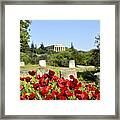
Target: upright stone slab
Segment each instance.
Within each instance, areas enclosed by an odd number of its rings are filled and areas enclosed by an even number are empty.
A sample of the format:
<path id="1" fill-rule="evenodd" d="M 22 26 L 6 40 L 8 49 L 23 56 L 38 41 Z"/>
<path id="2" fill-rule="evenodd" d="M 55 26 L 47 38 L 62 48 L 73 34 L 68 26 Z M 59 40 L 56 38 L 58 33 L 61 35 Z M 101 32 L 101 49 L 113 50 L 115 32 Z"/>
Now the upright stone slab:
<path id="1" fill-rule="evenodd" d="M 25 65 L 25 63 L 24 62 L 20 62 L 20 67 L 24 67 Z"/>
<path id="2" fill-rule="evenodd" d="M 60 70 L 60 75 L 61 79 L 62 77 L 66 79 L 70 80 L 70 77 L 68 76 L 73 75 L 76 79 L 77 77 L 77 73 L 75 68 L 64 68 Z"/>
<path id="3" fill-rule="evenodd" d="M 46 60 L 39 60 L 39 66 L 40 66 L 38 70 L 37 71 L 37 75 L 40 75 L 41 78 L 43 74 L 48 73 L 48 69 L 46 67 Z"/>
<path id="4" fill-rule="evenodd" d="M 46 60 L 39 60 L 39 65 L 42 67 L 46 67 Z"/>
<path id="5" fill-rule="evenodd" d="M 77 78 L 77 74 L 75 66 L 75 60 L 70 60 L 69 63 L 69 68 L 65 68 L 61 69 L 60 73 L 62 74 L 60 74 L 62 78 L 63 77 L 66 79 L 70 80 L 70 77 L 68 76 L 72 75 L 76 78 Z"/>
<path id="6" fill-rule="evenodd" d="M 70 60 L 69 63 L 69 68 L 75 68 L 75 60 Z"/>
<path id="7" fill-rule="evenodd" d="M 100 81 L 100 72 L 98 72 L 93 75 L 97 76 L 97 77 Z"/>

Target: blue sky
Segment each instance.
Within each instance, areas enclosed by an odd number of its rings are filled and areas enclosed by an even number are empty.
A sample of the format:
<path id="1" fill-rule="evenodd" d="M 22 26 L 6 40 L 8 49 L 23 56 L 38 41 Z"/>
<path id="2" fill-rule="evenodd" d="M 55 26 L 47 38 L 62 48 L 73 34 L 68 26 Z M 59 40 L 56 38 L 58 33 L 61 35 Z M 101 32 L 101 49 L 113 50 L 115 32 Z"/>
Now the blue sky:
<path id="1" fill-rule="evenodd" d="M 46 46 L 56 44 L 62 44 L 67 47 L 70 47 L 72 42 L 75 49 L 79 50 L 83 50 L 85 51 L 89 50 L 93 48 L 95 48 L 94 41 L 94 37 L 99 34 L 100 34 L 100 21 L 98 20 L 32 20 L 32 22 L 30 26 L 31 31 L 30 34 L 31 36 L 30 41 L 30 45 L 32 41 L 38 46 L 39 45 L 43 42 L 44 46 Z"/>

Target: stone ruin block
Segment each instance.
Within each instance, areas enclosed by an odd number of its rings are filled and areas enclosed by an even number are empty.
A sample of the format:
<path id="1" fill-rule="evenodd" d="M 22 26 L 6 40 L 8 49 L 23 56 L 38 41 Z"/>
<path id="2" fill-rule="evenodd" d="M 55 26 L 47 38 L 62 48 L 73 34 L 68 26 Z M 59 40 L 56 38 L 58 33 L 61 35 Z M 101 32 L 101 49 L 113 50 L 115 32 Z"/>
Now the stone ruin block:
<path id="1" fill-rule="evenodd" d="M 72 75 L 76 78 L 77 78 L 77 73 L 76 69 L 70 68 L 64 68 L 66 69 L 61 69 L 60 71 L 60 75 L 61 79 L 63 76 L 65 79 L 69 79 L 70 80 L 69 76 Z"/>

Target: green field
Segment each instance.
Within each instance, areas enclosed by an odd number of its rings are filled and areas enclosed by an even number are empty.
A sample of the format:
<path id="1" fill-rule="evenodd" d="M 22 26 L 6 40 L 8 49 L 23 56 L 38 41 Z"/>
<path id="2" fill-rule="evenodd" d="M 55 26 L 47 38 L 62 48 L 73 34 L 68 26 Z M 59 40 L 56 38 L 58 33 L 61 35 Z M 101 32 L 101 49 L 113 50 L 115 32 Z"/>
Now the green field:
<path id="1" fill-rule="evenodd" d="M 20 70 L 28 70 L 26 71 L 33 70 L 39 68 L 39 65 L 33 65 L 29 64 L 27 65 L 23 66 L 25 67 L 20 67 Z M 79 68 L 77 68 L 75 69 L 79 72 L 83 72 L 87 70 L 88 71 L 94 71 L 95 69 L 91 67 L 86 66 Z M 60 70 L 62 68 L 69 68 L 67 67 L 57 67 L 51 66 L 47 66 L 48 69 L 51 69 L 57 71 L 55 70 Z"/>
<path id="2" fill-rule="evenodd" d="M 27 65 L 23 66 L 25 67 L 20 67 L 21 72 L 22 71 L 26 71 L 33 70 L 39 68 L 39 65 L 33 65 L 29 64 Z M 56 72 L 54 73 L 58 76 L 60 76 L 60 70 L 63 68 L 69 68 L 67 67 L 57 67 L 51 66 L 47 66 L 47 69 L 50 70 L 50 69 Z M 91 67 L 85 66 L 80 67 L 82 68 L 76 68 L 77 73 L 78 72 L 90 71 L 94 71 L 96 70 Z"/>

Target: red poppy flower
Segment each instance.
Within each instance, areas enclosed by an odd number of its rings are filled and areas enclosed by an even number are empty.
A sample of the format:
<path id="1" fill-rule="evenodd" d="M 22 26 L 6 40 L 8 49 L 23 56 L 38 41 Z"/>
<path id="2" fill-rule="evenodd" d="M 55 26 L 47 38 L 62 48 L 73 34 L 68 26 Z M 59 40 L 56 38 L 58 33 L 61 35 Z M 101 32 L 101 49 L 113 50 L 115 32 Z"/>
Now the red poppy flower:
<path id="1" fill-rule="evenodd" d="M 67 80 L 66 82 L 66 86 L 70 87 L 71 81 Z"/>
<path id="2" fill-rule="evenodd" d="M 61 83 L 65 81 L 65 79 L 63 78 L 61 78 L 57 81 Z"/>
<path id="3" fill-rule="evenodd" d="M 68 97 L 73 96 L 73 93 L 68 90 L 65 91 L 65 92 Z"/>
<path id="4" fill-rule="evenodd" d="M 64 78 L 60 78 L 57 83 L 59 84 L 57 85 L 61 88 L 62 88 L 67 86 L 67 82 Z"/>
<path id="5" fill-rule="evenodd" d="M 100 93 L 96 95 L 96 99 L 99 100 L 100 100 Z"/>
<path id="6" fill-rule="evenodd" d="M 69 76 L 70 79 L 74 79 L 74 76 L 72 75 Z"/>
<path id="7" fill-rule="evenodd" d="M 97 88 L 95 91 L 95 94 L 99 94 L 100 92 Z"/>
<path id="8" fill-rule="evenodd" d="M 91 85 L 89 83 L 87 87 L 91 88 Z"/>
<path id="9" fill-rule="evenodd" d="M 62 100 L 66 100 L 67 99 L 66 96 L 60 96 L 59 99 Z"/>
<path id="10" fill-rule="evenodd" d="M 34 71 L 29 71 L 28 73 L 32 76 L 34 76 L 36 72 L 37 71 L 32 70 Z"/>
<path id="11" fill-rule="evenodd" d="M 55 72 L 51 70 L 49 70 L 49 75 L 50 77 L 54 76 Z"/>
<path id="12" fill-rule="evenodd" d="M 31 78 L 31 77 L 28 76 L 25 78 L 26 82 L 30 82 Z"/>
<path id="13" fill-rule="evenodd" d="M 41 89 L 41 93 L 44 97 L 52 87 L 53 86 L 44 86 L 46 87 L 42 87 Z"/>
<path id="14" fill-rule="evenodd" d="M 82 92 L 81 96 L 82 98 L 82 100 L 88 100 L 89 98 L 88 94 L 86 92 Z"/>
<path id="15" fill-rule="evenodd" d="M 39 74 L 37 76 L 36 74 L 36 79 L 40 80 L 39 79 L 41 78 Z"/>
<path id="16" fill-rule="evenodd" d="M 76 93 L 76 98 L 79 98 L 77 99 L 82 100 L 81 94 Z"/>
<path id="17" fill-rule="evenodd" d="M 57 82 L 58 78 L 57 76 L 53 76 L 52 78 L 55 82 L 56 80 Z"/>
<path id="18" fill-rule="evenodd" d="M 43 96 L 44 96 L 49 92 L 45 89 L 42 89 L 41 94 Z"/>
<path id="19" fill-rule="evenodd" d="M 72 82 L 77 85 L 78 81 L 78 80 L 74 78 Z"/>
<path id="20" fill-rule="evenodd" d="M 66 96 L 65 89 L 62 89 L 60 95 L 61 96 Z"/>
<path id="21" fill-rule="evenodd" d="M 39 83 L 33 83 L 33 86 L 34 90 L 39 90 L 41 95 L 42 95 L 42 99 L 48 100 L 55 99 L 64 100 L 69 99 L 67 98 L 74 95 L 77 99 L 82 100 L 88 100 L 89 98 L 88 94 L 91 90 L 92 93 L 91 96 L 92 98 L 90 99 L 94 99 L 99 100 L 100 98 L 100 93 L 99 88 L 98 90 L 96 86 L 91 83 L 87 84 L 89 83 L 84 82 L 84 84 L 82 81 L 82 83 L 78 81 L 79 80 L 73 77 L 75 76 L 71 75 L 69 76 L 71 80 L 66 79 L 62 78 L 58 78 L 58 77 L 53 75 L 55 75 L 55 72 L 51 70 L 49 70 L 49 74 L 45 74 L 40 77 L 40 75 L 36 75 L 36 79 L 40 80 L 39 81 Z M 20 96 L 21 101 L 22 100 L 27 99 L 32 100 L 36 98 L 35 93 L 31 93 L 29 96 L 25 93 L 22 93 L 22 96 Z M 26 77 L 20 77 L 20 80 L 25 80 L 29 83 L 32 78 L 28 76 Z M 50 86 L 48 85 L 52 84 L 51 85 L 55 83 L 53 82 L 57 82 L 57 86 L 55 86 L 55 89 Z M 33 75 L 31 76 L 35 75 L 36 71 L 29 71 L 29 74 Z M 79 90 L 79 88 L 80 88 L 83 87 L 86 89 L 83 91 Z M 20 86 L 20 90 L 22 90 L 25 88 L 22 86 Z M 56 90 L 57 89 L 59 89 L 59 92 Z M 35 79 L 35 76 L 34 77 Z M 31 83 L 32 85 L 32 82 Z M 48 94 L 49 93 L 51 94 Z"/>
<path id="22" fill-rule="evenodd" d="M 21 85 L 20 86 L 20 90 L 23 90 L 24 87 Z"/>
<path id="23" fill-rule="evenodd" d="M 20 77 L 20 80 L 23 81 L 24 81 L 25 77 Z"/>
<path id="24" fill-rule="evenodd" d="M 65 86 L 61 83 L 58 81 L 58 85 L 60 88 L 64 88 Z"/>
<path id="25" fill-rule="evenodd" d="M 47 86 L 46 89 L 48 91 L 53 87 L 51 86 Z"/>
<path id="26" fill-rule="evenodd" d="M 82 84 L 80 83 L 78 83 L 75 88 L 76 89 L 78 89 L 82 87 Z"/>
<path id="27" fill-rule="evenodd" d="M 45 97 L 45 100 L 52 100 L 53 98 L 53 96 L 51 95 L 49 95 Z"/>
<path id="28" fill-rule="evenodd" d="M 47 86 L 49 82 L 49 80 L 47 78 L 45 81 L 45 85 Z"/>
<path id="29" fill-rule="evenodd" d="M 48 76 L 48 74 L 43 74 L 42 78 L 43 77 L 45 80 Z"/>
<path id="30" fill-rule="evenodd" d="M 96 100 L 100 100 L 100 93 L 96 94 L 92 92 L 92 97 Z"/>
<path id="31" fill-rule="evenodd" d="M 93 86 L 91 86 L 91 91 L 95 91 L 97 89 Z"/>
<path id="32" fill-rule="evenodd" d="M 26 92 L 24 92 L 22 96 L 23 96 L 24 99 L 28 99 L 28 96 Z"/>
<path id="33" fill-rule="evenodd" d="M 52 96 L 55 97 L 58 95 L 58 91 L 57 90 L 53 90 L 52 92 Z"/>
<path id="34" fill-rule="evenodd" d="M 20 96 L 20 100 L 24 100 L 26 99 L 22 96 Z"/>
<path id="35" fill-rule="evenodd" d="M 72 81 L 70 81 L 70 84 L 69 89 L 74 89 L 76 86 L 76 84 Z"/>
<path id="36" fill-rule="evenodd" d="M 38 84 L 40 83 L 35 83 L 37 84 L 33 84 L 34 89 L 37 90 L 40 85 Z"/>
<path id="37" fill-rule="evenodd" d="M 78 94 L 82 94 L 82 91 L 77 89 L 74 90 L 75 95 Z"/>
<path id="38" fill-rule="evenodd" d="M 32 92 L 29 97 L 29 100 L 33 100 L 35 98 L 35 94 Z"/>
<path id="39" fill-rule="evenodd" d="M 91 85 L 89 83 L 87 86 L 86 84 L 86 89 L 87 91 L 91 91 Z"/>
<path id="40" fill-rule="evenodd" d="M 39 81 L 40 86 L 44 86 L 44 78 L 41 78 Z"/>

